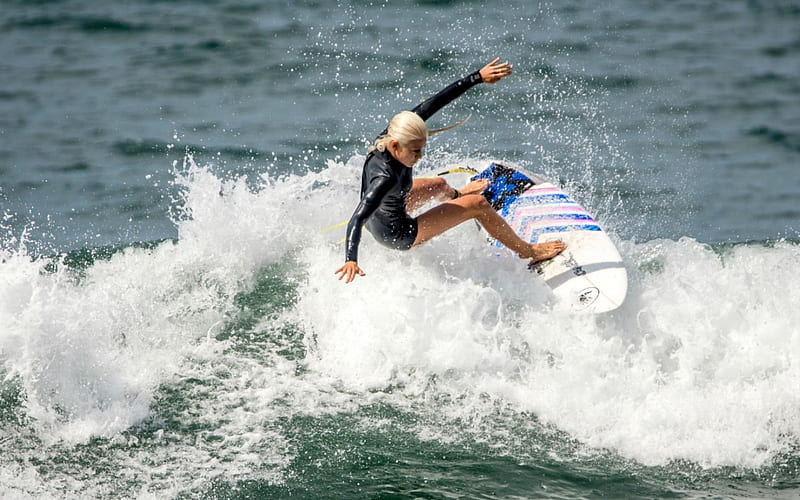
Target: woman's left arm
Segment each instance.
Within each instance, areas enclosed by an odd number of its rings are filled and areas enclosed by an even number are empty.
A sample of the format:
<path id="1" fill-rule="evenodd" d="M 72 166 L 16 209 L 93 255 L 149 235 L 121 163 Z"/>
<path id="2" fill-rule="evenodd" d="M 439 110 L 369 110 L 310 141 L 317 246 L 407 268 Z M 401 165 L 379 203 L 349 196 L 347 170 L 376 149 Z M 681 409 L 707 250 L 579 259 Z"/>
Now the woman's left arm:
<path id="1" fill-rule="evenodd" d="M 493 84 L 506 77 L 512 74 L 513 69 L 509 62 L 500 62 L 500 58 L 495 58 L 494 60 L 482 68 L 479 72 L 484 83 Z"/>
<path id="2" fill-rule="evenodd" d="M 507 62 L 500 62 L 500 58 L 496 58 L 482 68 L 453 83 L 435 95 L 416 106 L 412 111 L 419 115 L 425 121 L 442 108 L 460 96 L 473 86 L 483 82 L 493 84 L 512 73 L 512 66 Z"/>

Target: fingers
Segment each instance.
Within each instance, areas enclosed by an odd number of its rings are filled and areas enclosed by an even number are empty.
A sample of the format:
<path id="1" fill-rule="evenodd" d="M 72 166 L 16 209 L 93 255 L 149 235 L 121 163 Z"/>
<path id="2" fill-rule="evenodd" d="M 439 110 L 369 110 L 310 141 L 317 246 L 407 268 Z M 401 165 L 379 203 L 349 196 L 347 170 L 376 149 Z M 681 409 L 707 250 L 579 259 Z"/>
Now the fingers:
<path id="1" fill-rule="evenodd" d="M 497 58 L 489 65 L 495 69 L 502 69 L 511 68 L 511 66 L 509 62 L 499 62 L 500 60 L 501 59 Z"/>
<path id="2" fill-rule="evenodd" d="M 345 279 L 345 283 L 349 283 L 353 281 L 356 276 L 365 276 L 365 274 L 358 266 L 355 262 L 349 261 L 340 268 L 335 271 L 335 273 L 338 277 L 339 280 Z"/>
<path id="3" fill-rule="evenodd" d="M 494 60 L 481 69 L 480 73 L 484 82 L 492 84 L 511 74 L 513 70 L 511 65 L 507 62 L 500 62 L 500 58 L 495 58 Z"/>
<path id="4" fill-rule="evenodd" d="M 494 65 L 494 72 L 495 76 L 502 77 L 508 76 L 512 73 L 513 69 L 509 62 L 505 62 Z"/>
<path id="5" fill-rule="evenodd" d="M 349 283 L 355 279 L 355 272 L 349 269 L 340 269 L 339 272 L 340 273 L 339 278 L 338 278 L 340 282 L 343 279 L 345 279 L 345 283 Z"/>

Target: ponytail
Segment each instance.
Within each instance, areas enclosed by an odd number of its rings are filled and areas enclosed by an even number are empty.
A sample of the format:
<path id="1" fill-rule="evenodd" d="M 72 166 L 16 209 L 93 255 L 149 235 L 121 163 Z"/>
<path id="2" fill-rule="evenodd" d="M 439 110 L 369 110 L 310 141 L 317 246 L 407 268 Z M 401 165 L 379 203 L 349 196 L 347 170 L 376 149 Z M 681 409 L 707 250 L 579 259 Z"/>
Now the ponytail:
<path id="1" fill-rule="evenodd" d="M 371 152 L 375 150 L 383 152 L 391 141 L 395 140 L 402 145 L 406 145 L 413 141 L 420 140 L 427 140 L 428 137 L 457 127 L 462 125 L 468 121 L 471 115 L 459 122 L 446 127 L 429 131 L 423 119 L 418 115 L 411 111 L 402 111 L 393 117 L 390 123 L 386 134 L 379 137 L 368 150 Z"/>

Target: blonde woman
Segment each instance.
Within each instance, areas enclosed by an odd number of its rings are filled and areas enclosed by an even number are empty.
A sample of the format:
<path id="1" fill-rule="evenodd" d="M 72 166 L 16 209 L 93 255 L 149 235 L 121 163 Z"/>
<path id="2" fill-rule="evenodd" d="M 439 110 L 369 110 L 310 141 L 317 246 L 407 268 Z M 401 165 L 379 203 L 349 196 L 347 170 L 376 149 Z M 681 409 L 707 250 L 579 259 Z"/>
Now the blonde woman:
<path id="1" fill-rule="evenodd" d="M 563 251 L 565 245 L 559 241 L 531 244 L 520 239 L 480 193 L 488 186 L 488 180 L 475 180 L 460 190 L 452 188 L 443 178 L 412 179 L 412 168 L 421 158 L 428 136 L 447 129 L 428 131 L 425 121 L 437 111 L 480 82 L 493 84 L 513 73 L 510 64 L 497 58 L 481 69 L 455 82 L 410 111 L 404 111 L 394 116 L 388 127 L 377 139 L 367 155 L 362 175 L 361 199 L 347 226 L 345 264 L 334 273 L 348 283 L 365 274 L 357 263 L 361 233 L 364 226 L 383 245 L 400 250 L 408 250 L 470 219 L 477 219 L 490 235 L 523 258 L 536 262 L 548 259 Z M 444 202 L 414 218 L 407 213 L 416 210 L 432 199 Z"/>

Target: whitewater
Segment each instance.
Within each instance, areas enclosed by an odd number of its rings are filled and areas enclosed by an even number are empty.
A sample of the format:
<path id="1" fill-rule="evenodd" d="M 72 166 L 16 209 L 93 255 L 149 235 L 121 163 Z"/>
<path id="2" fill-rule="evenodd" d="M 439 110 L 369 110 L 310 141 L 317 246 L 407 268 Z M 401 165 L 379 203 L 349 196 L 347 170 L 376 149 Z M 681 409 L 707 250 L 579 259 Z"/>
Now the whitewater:
<path id="1" fill-rule="evenodd" d="M 37 495 L 78 490 L 85 494 L 179 492 L 204 487 L 210 479 L 250 478 L 281 485 L 292 479 L 286 470 L 299 451 L 280 423 L 290 419 L 356 414 L 379 405 L 414 418 L 356 418 L 361 427 L 401 426 L 419 442 L 487 443 L 495 452 L 525 463 L 541 454 L 565 462 L 600 456 L 643 467 L 681 467 L 696 470 L 760 471 L 778 481 L 796 474 L 800 428 L 800 311 L 800 292 L 793 283 L 800 244 L 784 240 L 711 246 L 692 239 L 616 240 L 629 274 L 629 297 L 619 310 L 601 315 L 571 313 L 555 307 L 550 291 L 516 259 L 497 255 L 474 225 L 467 223 L 411 252 L 393 253 L 366 237 L 360 263 L 368 275 L 346 286 L 333 275 L 343 258 L 342 234 L 321 231 L 347 217 L 355 204 L 362 157 L 328 163 L 317 172 L 252 179 L 219 176 L 189 156 L 174 171 L 180 197 L 175 202 L 176 239 L 44 257 L 28 254 L 24 235 L 4 239 L 0 271 L 0 345 L 3 449 L 0 493 Z M 68 451 L 102 458 L 96 479 L 77 479 L 59 457 Z M 105 469 L 114 470 L 126 484 L 120 490 L 108 485 Z M 464 158 L 459 163 L 478 167 L 484 160 Z M 614 236 L 616 220 L 601 221 Z M 534 432 L 538 450 L 526 440 Z"/>

